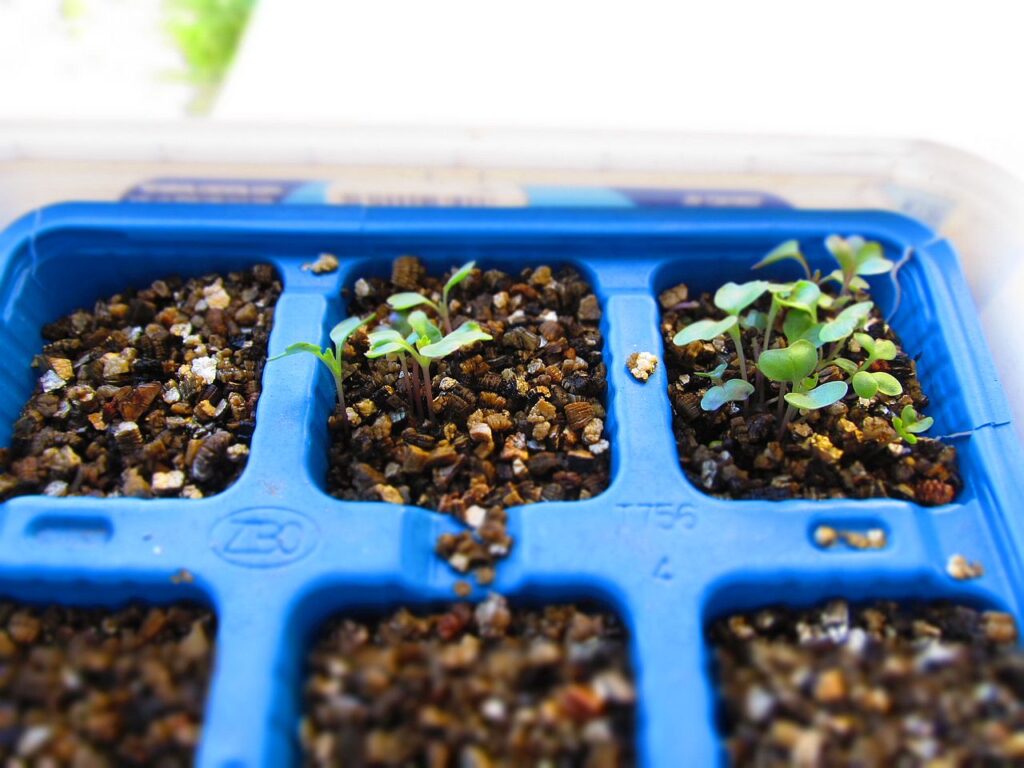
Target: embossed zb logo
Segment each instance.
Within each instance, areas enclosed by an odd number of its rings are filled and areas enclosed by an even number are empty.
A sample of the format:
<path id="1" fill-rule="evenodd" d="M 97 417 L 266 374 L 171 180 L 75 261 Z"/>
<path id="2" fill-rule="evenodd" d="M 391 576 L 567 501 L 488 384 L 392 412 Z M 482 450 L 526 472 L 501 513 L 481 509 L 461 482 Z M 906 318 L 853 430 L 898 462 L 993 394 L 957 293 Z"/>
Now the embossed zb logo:
<path id="1" fill-rule="evenodd" d="M 297 561 L 307 556 L 314 549 L 319 531 L 314 522 L 305 515 L 290 509 L 271 507 L 261 507 L 238 511 L 222 518 L 215 523 L 210 532 L 210 544 L 215 553 L 224 560 L 240 566 L 259 568 L 270 568 L 283 566 Z"/>

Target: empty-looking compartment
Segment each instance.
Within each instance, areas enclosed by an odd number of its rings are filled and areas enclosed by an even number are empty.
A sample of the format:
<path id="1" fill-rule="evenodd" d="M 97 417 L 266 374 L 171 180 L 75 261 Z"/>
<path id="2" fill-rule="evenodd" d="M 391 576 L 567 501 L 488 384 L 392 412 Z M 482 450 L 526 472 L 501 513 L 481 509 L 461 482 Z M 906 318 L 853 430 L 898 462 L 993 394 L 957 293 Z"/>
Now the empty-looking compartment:
<path id="1" fill-rule="evenodd" d="M 832 239 L 828 250 L 817 237 L 790 243 L 784 253 L 802 252 L 799 259 L 782 259 L 757 270 L 751 269 L 776 244 L 769 241 L 703 248 L 662 270 L 657 280 L 675 437 L 686 476 L 703 492 L 726 498 L 753 499 L 893 497 L 931 506 L 950 503 L 963 486 L 955 448 L 931 437 L 941 430 L 966 424 L 963 394 L 948 386 L 951 350 L 936 315 L 921 263 L 911 258 L 895 274 L 891 271 L 903 252 L 892 243 L 863 242 L 851 237 Z M 855 262 L 844 277 L 836 253 L 862 259 L 859 275 Z M 925 392 L 932 383 L 943 398 L 932 405 Z M 743 357 L 737 354 L 736 338 L 742 338 Z"/>
<path id="2" fill-rule="evenodd" d="M 306 765 L 425 765 L 566 765 L 627 766 L 635 764 L 635 698 L 625 629 L 614 615 L 597 608 L 565 604 L 532 608 L 511 606 L 494 594 L 476 606 L 460 602 L 434 612 L 404 609 L 373 617 L 334 617 L 320 629 L 310 650 L 304 692 L 301 737 Z"/>
<path id="3" fill-rule="evenodd" d="M 474 268 L 448 292 L 448 319 L 444 318 L 444 283 L 459 265 L 450 251 L 431 254 L 429 271 L 421 260 L 407 255 L 394 260 L 387 278 L 388 260 L 362 261 L 350 266 L 347 316 L 372 319 L 349 339 L 344 389 L 349 419 L 342 418 L 339 405 L 330 420 L 331 441 L 327 491 L 344 499 L 394 502 L 436 509 L 461 520 L 476 532 L 443 539 L 440 553 L 460 571 L 474 569 L 485 584 L 491 579 L 491 564 L 510 550 L 505 509 L 522 504 L 592 498 L 608 486 L 611 467 L 610 434 L 606 411 L 607 379 L 601 309 L 592 284 L 573 266 L 546 265 L 536 253 L 530 260 L 535 265 L 523 268 L 524 259 L 480 254 Z M 373 359 L 372 340 L 387 326 L 406 337 L 415 332 L 408 324 L 417 310 L 436 326 L 430 334 L 460 333 L 475 322 L 488 338 L 430 359 L 428 375 L 412 352 L 399 351 Z M 397 312 L 386 302 L 398 293 L 407 295 Z M 434 304 L 409 304 L 408 296 L 425 296 Z"/>
<path id="4" fill-rule="evenodd" d="M 213 663 L 216 622 L 211 610 L 190 602 L 150 607 L 136 603 L 117 608 L 82 607 L 15 601 L 0 596 L 0 760 L 6 764 L 98 766 L 103 765 L 162 766 L 191 766 L 200 737 L 206 693 Z"/>
<path id="5" fill-rule="evenodd" d="M 718 689 L 718 722 L 731 764 L 740 766 L 835 765 L 1016 764 L 1024 758 L 1024 655 L 1017 646 L 1017 626 L 1009 613 L 954 602 L 884 601 L 850 603 L 836 599 L 805 608 L 775 607 L 723 616 L 710 624 L 708 631 Z"/>
<path id="6" fill-rule="evenodd" d="M 191 251 L 183 255 L 112 251 L 50 249 L 38 244 L 42 256 L 13 258 L 2 292 L 4 319 L 1 342 L 8 351 L 0 407 L 11 448 L 0 452 L 0 499 L 23 494 L 118 496 L 175 496 L 195 498 L 219 492 L 235 481 L 246 464 L 274 307 L 282 286 L 273 266 L 235 258 L 205 258 Z M 175 268 L 195 277 L 173 277 Z"/>

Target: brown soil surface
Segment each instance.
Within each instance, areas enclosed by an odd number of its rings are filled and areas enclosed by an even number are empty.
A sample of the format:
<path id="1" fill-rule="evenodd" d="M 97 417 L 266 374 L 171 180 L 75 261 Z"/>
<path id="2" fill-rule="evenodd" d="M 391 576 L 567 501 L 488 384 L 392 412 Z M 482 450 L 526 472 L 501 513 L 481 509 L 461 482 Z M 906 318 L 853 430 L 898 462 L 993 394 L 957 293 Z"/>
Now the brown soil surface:
<path id="1" fill-rule="evenodd" d="M 5 765 L 56 765 L 92 768 L 114 765 L 174 767 L 191 765 L 200 734 L 205 696 L 212 666 L 215 621 L 209 610 L 188 606 L 146 608 L 135 606 L 117 611 L 59 607 L 28 607 L 0 600 L 0 761 Z"/>
<path id="2" fill-rule="evenodd" d="M 320 635 L 309 657 L 302 731 L 305 766 L 326 766 L 490 766 L 494 768 L 541 765 L 604 768 L 634 765 L 634 690 L 628 665 L 625 630 L 613 616 L 565 605 L 536 610 L 509 610 L 502 598 L 493 595 L 475 608 L 462 602 L 443 612 L 419 616 L 403 610 L 377 621 L 334 620 Z"/>
<path id="3" fill-rule="evenodd" d="M 112 496 L 175 496 L 196 498 L 222 491 L 238 477 L 247 460 L 274 306 L 282 287 L 271 266 L 261 264 L 247 271 L 189 279 L 167 278 L 138 291 L 128 291 L 97 302 L 92 311 L 79 310 L 43 328 L 46 344 L 34 363 L 40 372 L 37 385 L 14 427 L 11 448 L 0 451 L 0 499 L 25 494 Z"/>
<path id="4" fill-rule="evenodd" d="M 771 609 L 725 618 L 710 627 L 720 689 L 721 723 L 732 764 L 739 766 L 996 766 L 1024 764 L 1024 655 L 1017 646 L 1017 630 L 1011 615 L 945 604 L 905 605 L 886 603 L 855 607 L 838 600 L 810 610 Z"/>

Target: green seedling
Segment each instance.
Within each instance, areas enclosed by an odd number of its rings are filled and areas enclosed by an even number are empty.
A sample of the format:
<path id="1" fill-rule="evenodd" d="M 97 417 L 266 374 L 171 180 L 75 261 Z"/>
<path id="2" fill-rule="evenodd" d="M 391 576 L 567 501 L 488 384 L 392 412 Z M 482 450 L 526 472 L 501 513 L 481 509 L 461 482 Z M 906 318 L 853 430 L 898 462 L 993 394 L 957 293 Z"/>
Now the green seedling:
<path id="1" fill-rule="evenodd" d="M 475 267 L 475 261 L 470 261 L 459 268 L 445 284 L 442 291 L 442 299 L 440 304 L 434 302 L 427 297 L 415 292 L 402 292 L 389 297 L 388 304 L 397 311 L 402 312 L 424 305 L 431 307 L 441 319 L 446 333 L 452 332 L 449 314 L 449 294 L 452 289 L 467 278 Z"/>
<path id="2" fill-rule="evenodd" d="M 729 282 L 720 287 L 714 296 L 714 302 L 717 307 L 725 312 L 734 322 L 727 328 L 727 332 L 733 341 L 739 360 L 740 373 L 743 381 L 747 382 L 746 360 L 738 320 L 740 313 L 762 296 L 769 289 L 769 283 L 765 281 L 752 281 L 742 284 Z"/>
<path id="3" fill-rule="evenodd" d="M 754 391 L 753 385 L 740 379 L 733 379 L 709 388 L 700 402 L 700 407 L 706 411 L 716 411 L 728 402 L 739 402 L 746 401 Z"/>
<path id="4" fill-rule="evenodd" d="M 343 382 L 344 375 L 343 368 L 344 345 L 353 333 L 372 319 L 373 314 L 365 318 L 351 317 L 340 322 L 330 331 L 330 340 L 333 345 L 322 349 L 316 344 L 305 342 L 299 342 L 291 344 L 279 355 L 269 358 L 268 362 L 303 352 L 314 354 L 330 371 L 336 387 L 337 402 L 340 407 L 343 422 L 347 427 L 348 423 L 347 409 L 345 402 Z"/>
<path id="5" fill-rule="evenodd" d="M 427 415 L 433 414 L 432 382 L 430 370 L 432 361 L 442 359 L 455 352 L 476 342 L 493 340 L 492 336 L 484 331 L 476 321 L 468 321 L 450 333 L 443 335 L 422 311 L 413 311 L 406 319 L 413 332 L 406 336 L 391 328 L 382 328 L 369 333 L 370 347 L 366 355 L 369 359 L 392 355 L 399 356 L 409 397 L 414 411 L 421 413 L 420 402 L 425 402 Z M 416 366 L 416 372 L 410 372 L 407 363 L 407 356 L 413 360 Z"/>
<path id="6" fill-rule="evenodd" d="M 814 280 L 808 263 L 801 251 L 798 240 L 788 240 L 775 247 L 758 262 L 754 265 L 753 269 L 757 269 L 786 260 L 791 260 L 796 261 L 802 266 L 808 281 Z"/>
<path id="7" fill-rule="evenodd" d="M 702 377 L 711 379 L 715 385 L 721 385 L 723 382 L 723 375 L 729 365 L 726 363 L 722 363 L 710 372 L 695 372 L 695 375 Z"/>
<path id="8" fill-rule="evenodd" d="M 846 238 L 836 235 L 827 237 L 825 243 L 826 247 L 841 267 L 824 279 L 839 282 L 841 288 L 838 300 L 845 302 L 853 290 L 866 291 L 869 287 L 863 276 L 883 274 L 890 271 L 894 263 L 886 258 L 881 244 L 873 241 L 865 241 L 861 236 L 853 236 Z"/>
<path id="9" fill-rule="evenodd" d="M 820 359 L 818 351 L 811 342 L 801 339 L 787 347 L 763 352 L 758 361 L 759 370 L 769 379 L 778 383 L 780 387 L 779 408 L 784 402 L 788 406 L 780 423 L 779 434 L 781 439 L 796 409 L 813 410 L 824 408 L 842 399 L 848 392 L 847 382 L 835 381 L 818 385 L 818 377 L 814 374 L 819 365 Z M 786 393 L 787 386 L 792 390 Z"/>
<path id="10" fill-rule="evenodd" d="M 899 396 L 903 391 L 902 385 L 896 378 L 886 372 L 878 372 L 858 371 L 852 376 L 851 384 L 858 396 L 870 400 L 878 393 L 888 396 Z"/>
<path id="11" fill-rule="evenodd" d="M 832 320 L 824 324 L 819 334 L 820 341 L 826 343 L 843 341 L 851 336 L 858 327 L 868 318 L 874 302 L 868 301 L 857 303 L 845 308 Z"/>
<path id="12" fill-rule="evenodd" d="M 920 417 L 911 405 L 906 405 L 899 416 L 894 416 L 892 420 L 892 426 L 900 437 L 907 443 L 912 445 L 918 442 L 917 435 L 930 429 L 934 422 L 933 417 Z"/>
<path id="13" fill-rule="evenodd" d="M 825 277 L 812 269 L 795 239 L 781 243 L 753 266 L 757 269 L 792 260 L 802 267 L 804 278 L 788 283 L 753 281 L 741 284 L 728 282 L 715 293 L 714 304 L 727 315 L 721 320 L 703 319 L 684 327 L 672 339 L 679 346 L 729 335 L 734 343 L 741 380 L 725 380 L 728 361 L 707 372 L 695 372 L 712 383 L 700 402 L 703 410 L 715 411 L 727 403 L 748 401 L 756 391 L 756 407 L 762 409 L 770 403 L 777 402 L 780 439 L 796 413 L 825 408 L 845 398 L 852 388 L 861 397 L 870 399 L 878 395 L 897 396 L 903 392 L 901 382 L 886 372 L 869 370 L 877 360 L 892 360 L 898 352 L 894 343 L 862 332 L 875 305 L 863 294 L 870 288 L 864 277 L 889 272 L 893 267 L 880 244 L 857 236 L 847 237 L 831 236 L 825 242 L 840 267 Z M 756 388 L 748 380 L 743 334 L 745 330 L 756 362 Z M 866 355 L 859 364 L 841 355 L 844 349 L 855 341 Z M 778 400 L 766 400 L 765 380 L 778 384 Z M 832 280 L 840 286 L 838 295 L 824 292 L 822 286 Z M 750 307 L 767 292 L 771 298 L 768 307 Z M 786 342 L 783 346 L 772 336 L 780 331 Z M 848 380 L 836 379 L 839 370 Z"/>

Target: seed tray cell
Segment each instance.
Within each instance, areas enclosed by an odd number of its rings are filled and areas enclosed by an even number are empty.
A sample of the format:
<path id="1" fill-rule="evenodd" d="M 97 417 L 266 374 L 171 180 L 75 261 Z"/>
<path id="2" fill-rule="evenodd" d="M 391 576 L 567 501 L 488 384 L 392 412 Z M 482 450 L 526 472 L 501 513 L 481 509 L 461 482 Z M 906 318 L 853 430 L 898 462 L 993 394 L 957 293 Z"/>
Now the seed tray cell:
<path id="1" fill-rule="evenodd" d="M 172 273 L 191 275 L 269 262 L 284 282 L 270 339 L 271 356 L 298 340 L 323 340 L 345 311 L 341 290 L 368 273 L 382 274 L 396 255 L 417 253 L 435 274 L 475 257 L 481 266 L 514 272 L 526 264 L 568 264 L 580 270 L 600 299 L 609 377 L 607 430 L 613 453 L 611 485 L 604 493 L 582 502 L 546 502 L 509 511 L 514 546 L 493 587 L 514 602 L 598 601 L 619 615 L 628 627 L 637 692 L 637 750 L 642 766 L 712 765 L 722 759 L 704 628 L 707 621 L 730 611 L 775 602 L 806 604 L 825 597 L 951 599 L 1002 608 L 1024 624 L 1020 471 L 1021 455 L 953 248 L 920 224 L 894 214 L 873 212 L 472 210 L 73 204 L 36 211 L 0 235 L 0 342 L 7 353 L 0 392 L 0 444 L 5 443 L 38 373 L 29 367 L 43 323 L 116 291 Z M 297 729 L 303 662 L 312 635 L 329 615 L 449 601 L 457 575 L 432 553 L 437 534 L 454 529 L 450 518 L 417 507 L 333 499 L 324 492 L 333 383 L 310 355 L 266 366 L 248 465 L 238 480 L 221 494 L 198 500 L 17 497 L 0 506 L 0 581 L 8 595 L 29 591 L 36 600 L 111 602 L 127 590 L 201 596 L 218 614 L 217 656 L 197 765 L 207 768 L 284 765 L 298 758 Z M 959 450 L 965 489 L 951 504 L 933 509 L 894 499 L 771 502 L 722 500 L 707 496 L 685 479 L 673 439 L 664 365 L 645 384 L 632 379 L 624 363 L 631 352 L 650 351 L 663 358 L 657 292 L 682 280 L 695 292 L 750 277 L 750 265 L 784 239 L 800 238 L 814 266 L 826 264 L 821 242 L 830 233 L 859 234 L 882 242 L 891 258 L 907 257 L 896 276 L 873 280 L 871 292 L 917 365 L 935 423 L 929 435 L 949 435 Z M 871 551 L 816 548 L 811 534 L 820 525 L 887 531 L 887 546 Z M 955 553 L 984 564 L 984 577 L 963 583 L 947 576 L 945 563 Z M 341 260 L 338 272 L 318 276 L 301 268 L 326 250 Z M 769 278 L 791 275 L 783 266 Z"/>

